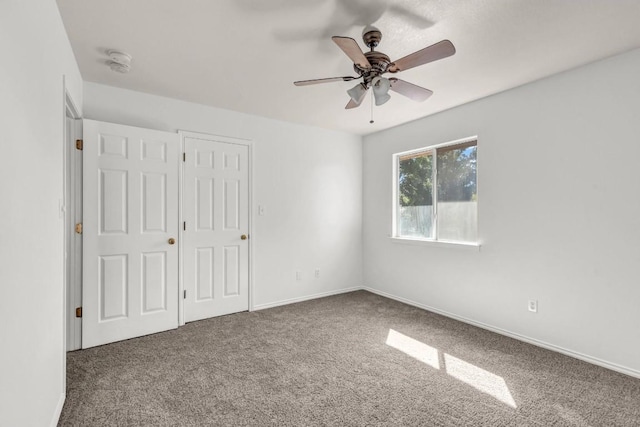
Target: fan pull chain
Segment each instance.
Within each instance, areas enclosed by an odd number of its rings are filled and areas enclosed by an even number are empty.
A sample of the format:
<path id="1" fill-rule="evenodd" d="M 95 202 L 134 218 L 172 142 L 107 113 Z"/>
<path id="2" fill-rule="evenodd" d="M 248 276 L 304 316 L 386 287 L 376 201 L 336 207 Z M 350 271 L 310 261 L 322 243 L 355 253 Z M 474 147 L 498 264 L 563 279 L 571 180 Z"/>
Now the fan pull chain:
<path id="1" fill-rule="evenodd" d="M 372 92 L 370 99 L 371 97 L 371 115 L 370 124 L 372 124 L 374 123 L 373 116 L 374 98 L 373 94 Z"/>

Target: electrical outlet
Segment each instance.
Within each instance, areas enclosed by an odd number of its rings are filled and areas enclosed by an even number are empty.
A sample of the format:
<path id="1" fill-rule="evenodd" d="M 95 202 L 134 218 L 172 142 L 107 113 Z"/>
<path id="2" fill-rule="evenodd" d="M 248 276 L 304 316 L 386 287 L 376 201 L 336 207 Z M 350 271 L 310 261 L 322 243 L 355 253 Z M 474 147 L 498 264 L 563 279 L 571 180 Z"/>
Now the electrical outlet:
<path id="1" fill-rule="evenodd" d="M 300 271 L 296 271 L 295 276 L 297 281 L 301 281 L 302 279 L 302 272 Z"/>
<path id="2" fill-rule="evenodd" d="M 532 312 L 537 313 L 538 309 L 538 304 L 537 300 L 529 300 L 528 303 L 528 310 Z"/>
<path id="3" fill-rule="evenodd" d="M 316 269 L 315 272 L 315 278 L 318 279 L 320 278 L 320 269 Z"/>

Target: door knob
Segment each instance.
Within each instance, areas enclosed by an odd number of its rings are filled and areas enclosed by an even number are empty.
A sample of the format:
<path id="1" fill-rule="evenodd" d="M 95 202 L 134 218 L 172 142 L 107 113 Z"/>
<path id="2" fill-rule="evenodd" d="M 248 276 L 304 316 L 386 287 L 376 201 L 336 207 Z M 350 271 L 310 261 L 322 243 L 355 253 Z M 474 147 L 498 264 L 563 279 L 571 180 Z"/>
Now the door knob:
<path id="1" fill-rule="evenodd" d="M 175 244 L 175 239 L 173 238 L 169 238 L 168 241 L 169 244 L 171 245 Z"/>
<path id="2" fill-rule="evenodd" d="M 247 240 L 247 235 L 243 235 L 245 234 L 241 235 L 241 240 Z"/>

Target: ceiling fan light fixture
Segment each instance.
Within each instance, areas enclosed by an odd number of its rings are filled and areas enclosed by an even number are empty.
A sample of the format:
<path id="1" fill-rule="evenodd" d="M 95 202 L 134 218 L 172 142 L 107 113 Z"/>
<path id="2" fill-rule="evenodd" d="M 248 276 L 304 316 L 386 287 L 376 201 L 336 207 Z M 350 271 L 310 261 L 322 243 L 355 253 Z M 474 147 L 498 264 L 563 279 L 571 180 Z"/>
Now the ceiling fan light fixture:
<path id="1" fill-rule="evenodd" d="M 382 105 L 388 101 L 391 97 L 388 93 L 390 89 L 390 83 L 387 78 L 379 77 L 375 77 L 372 82 L 372 88 L 376 106 Z"/>
<path id="2" fill-rule="evenodd" d="M 354 102 L 359 105 L 362 101 L 363 100 L 366 93 L 367 89 L 362 83 L 358 83 L 357 85 L 347 91 L 347 93 Z"/>

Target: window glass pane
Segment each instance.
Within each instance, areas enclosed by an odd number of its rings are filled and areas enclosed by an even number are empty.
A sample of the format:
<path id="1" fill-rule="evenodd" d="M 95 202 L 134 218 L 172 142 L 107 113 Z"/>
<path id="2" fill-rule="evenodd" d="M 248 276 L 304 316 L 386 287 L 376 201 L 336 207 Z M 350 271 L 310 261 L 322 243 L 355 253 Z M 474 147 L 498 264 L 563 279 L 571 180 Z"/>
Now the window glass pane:
<path id="1" fill-rule="evenodd" d="M 476 161 L 477 148 L 475 141 L 442 148 L 437 150 L 437 217 L 438 239 L 443 240 L 473 242 L 477 241 L 477 194 Z"/>
<path id="2" fill-rule="evenodd" d="M 428 238 L 433 238 L 433 164 L 431 152 L 423 152 L 398 158 L 398 191 L 397 232 L 398 236 Z"/>

